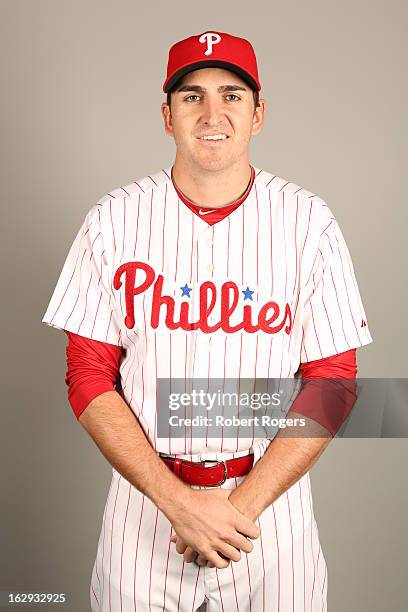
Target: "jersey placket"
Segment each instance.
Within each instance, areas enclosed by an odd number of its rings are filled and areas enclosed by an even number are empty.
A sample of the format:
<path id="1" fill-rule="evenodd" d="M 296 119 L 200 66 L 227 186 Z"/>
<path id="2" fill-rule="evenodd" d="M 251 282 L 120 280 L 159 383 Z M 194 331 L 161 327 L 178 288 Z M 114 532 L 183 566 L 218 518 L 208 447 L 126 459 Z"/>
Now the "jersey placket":
<path id="1" fill-rule="evenodd" d="M 213 226 L 209 225 L 201 230 L 194 241 L 193 260 L 193 272 L 191 281 L 192 291 L 192 300 L 190 304 L 190 321 L 195 322 L 199 320 L 200 316 L 200 286 L 204 281 L 212 279 L 215 267 L 213 261 Z M 202 379 L 207 376 L 207 371 L 206 367 L 211 349 L 211 334 L 206 334 L 199 330 L 192 330 L 187 332 L 189 336 L 188 347 L 188 361 L 186 370 L 187 374 L 187 383 L 186 388 L 194 388 L 193 380 L 198 378 Z M 188 437 L 190 444 L 189 453 L 194 454 L 193 430 L 191 425 Z M 189 417 L 194 417 L 194 410 L 192 407 Z M 205 453 L 205 449 L 201 449 Z"/>

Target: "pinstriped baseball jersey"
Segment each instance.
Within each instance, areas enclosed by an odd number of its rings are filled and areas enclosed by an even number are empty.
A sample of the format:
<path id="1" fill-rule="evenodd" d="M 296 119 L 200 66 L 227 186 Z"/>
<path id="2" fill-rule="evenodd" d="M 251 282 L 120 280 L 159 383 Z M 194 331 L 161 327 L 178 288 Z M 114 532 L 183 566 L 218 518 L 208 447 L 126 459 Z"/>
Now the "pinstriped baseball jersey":
<path id="1" fill-rule="evenodd" d="M 156 381 L 160 378 L 221 378 L 248 379 L 293 377 L 302 362 L 315 360 L 372 342 L 348 247 L 333 213 L 322 197 L 266 171 L 255 168 L 256 176 L 248 196 L 240 206 L 225 218 L 212 226 L 191 211 L 179 198 L 171 178 L 171 167 L 105 194 L 89 211 L 70 250 L 43 320 L 47 324 L 97 340 L 123 346 L 125 353 L 120 370 L 124 398 L 136 415 L 154 447 L 165 453 L 237 452 L 265 443 L 259 439 L 243 439 L 157 438 Z"/>

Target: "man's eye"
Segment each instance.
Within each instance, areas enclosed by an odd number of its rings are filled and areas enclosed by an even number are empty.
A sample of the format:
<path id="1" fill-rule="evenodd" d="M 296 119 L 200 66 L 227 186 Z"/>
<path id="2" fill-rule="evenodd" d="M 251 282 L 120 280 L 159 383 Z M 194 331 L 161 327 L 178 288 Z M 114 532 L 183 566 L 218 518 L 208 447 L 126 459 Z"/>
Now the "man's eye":
<path id="1" fill-rule="evenodd" d="M 236 100 L 240 100 L 239 96 L 238 96 L 234 94 L 229 94 L 228 93 L 227 98 L 235 98 Z"/>
<path id="2" fill-rule="evenodd" d="M 191 95 L 185 98 L 186 101 L 188 101 L 192 99 L 193 98 L 199 98 L 199 96 L 194 94 Z"/>

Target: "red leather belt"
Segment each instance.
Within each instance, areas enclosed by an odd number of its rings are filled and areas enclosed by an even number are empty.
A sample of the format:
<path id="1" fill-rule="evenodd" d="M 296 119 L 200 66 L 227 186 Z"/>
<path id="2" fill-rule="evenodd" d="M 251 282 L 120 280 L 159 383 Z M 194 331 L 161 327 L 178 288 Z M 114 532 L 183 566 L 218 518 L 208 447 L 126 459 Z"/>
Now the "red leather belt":
<path id="1" fill-rule="evenodd" d="M 221 486 L 228 478 L 239 477 L 245 475 L 250 471 L 253 465 L 254 457 L 253 453 L 232 459 L 223 461 L 209 461 L 195 462 L 167 456 L 159 453 L 159 455 L 164 462 L 174 474 L 190 485 L 211 486 Z"/>

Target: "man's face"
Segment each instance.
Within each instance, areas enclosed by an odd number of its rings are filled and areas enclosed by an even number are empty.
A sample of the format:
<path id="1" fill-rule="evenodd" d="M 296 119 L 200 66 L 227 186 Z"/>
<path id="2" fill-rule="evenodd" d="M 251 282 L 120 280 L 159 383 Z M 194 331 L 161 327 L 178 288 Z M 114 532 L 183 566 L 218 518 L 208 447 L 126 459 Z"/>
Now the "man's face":
<path id="1" fill-rule="evenodd" d="M 177 150 L 177 157 L 182 157 L 186 166 L 198 168 L 204 171 L 216 171 L 226 169 L 241 160 L 248 158 L 248 146 L 252 135 L 259 133 L 262 128 L 264 115 L 264 100 L 260 100 L 260 107 L 254 108 L 253 92 L 243 80 L 232 72 L 219 68 L 206 68 L 190 72 L 178 83 L 171 97 L 171 110 L 166 103 L 161 104 L 166 133 L 174 138 Z M 214 140 L 208 137 L 219 137 Z"/>

